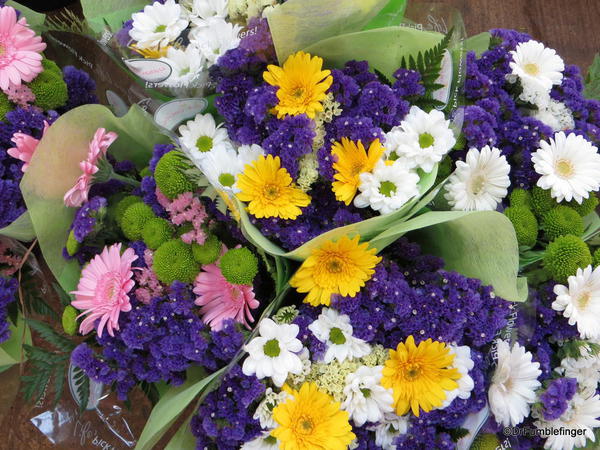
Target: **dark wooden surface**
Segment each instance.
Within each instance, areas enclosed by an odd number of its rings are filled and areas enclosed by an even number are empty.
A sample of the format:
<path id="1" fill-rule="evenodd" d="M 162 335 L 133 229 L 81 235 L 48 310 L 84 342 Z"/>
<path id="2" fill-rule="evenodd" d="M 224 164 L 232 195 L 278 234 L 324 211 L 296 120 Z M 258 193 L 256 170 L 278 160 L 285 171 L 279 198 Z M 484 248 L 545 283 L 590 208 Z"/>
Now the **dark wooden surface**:
<path id="1" fill-rule="evenodd" d="M 585 73 L 595 54 L 600 51 L 600 0 L 440 0 L 444 3 L 454 6 L 462 12 L 468 34 L 473 35 L 491 28 L 512 28 L 527 32 L 536 39 L 555 49 L 567 63 L 580 65 Z M 0 375 L 0 382 L 4 387 L 0 402 L 4 404 L 0 411 L 0 422 L 5 432 L 5 436 L 0 442 L 0 449 L 44 449 L 77 448 L 77 445 L 54 446 L 38 431 L 29 423 L 29 419 L 41 409 L 26 405 L 21 401 L 12 402 L 18 388 L 18 375 L 14 370 L 9 374 Z M 144 423 L 148 413 L 148 403 L 138 396 L 136 417 L 131 420 L 132 427 L 139 431 Z M 29 2 L 30 6 L 45 6 L 45 2 L 33 1 Z"/>

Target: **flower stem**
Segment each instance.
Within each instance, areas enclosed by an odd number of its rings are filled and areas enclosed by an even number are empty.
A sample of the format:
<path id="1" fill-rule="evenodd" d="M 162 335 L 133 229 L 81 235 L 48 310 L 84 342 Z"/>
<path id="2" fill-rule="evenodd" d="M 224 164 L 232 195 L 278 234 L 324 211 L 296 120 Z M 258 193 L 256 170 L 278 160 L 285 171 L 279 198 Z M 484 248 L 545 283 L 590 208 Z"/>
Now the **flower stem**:
<path id="1" fill-rule="evenodd" d="M 118 174 L 113 172 L 111 176 L 111 180 L 112 179 L 123 182 L 130 185 L 134 187 L 138 187 L 140 186 L 140 182 L 131 178 L 121 175 Z"/>

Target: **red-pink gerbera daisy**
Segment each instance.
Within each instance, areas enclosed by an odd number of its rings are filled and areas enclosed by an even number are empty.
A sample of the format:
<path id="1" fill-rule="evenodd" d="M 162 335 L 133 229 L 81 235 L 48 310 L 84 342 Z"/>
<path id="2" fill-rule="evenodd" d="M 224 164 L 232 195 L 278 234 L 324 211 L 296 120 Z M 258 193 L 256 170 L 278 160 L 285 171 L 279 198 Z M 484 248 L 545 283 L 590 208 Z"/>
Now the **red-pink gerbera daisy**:
<path id="1" fill-rule="evenodd" d="M 82 171 L 82 175 L 78 178 L 75 184 L 64 196 L 64 204 L 68 207 L 79 207 L 88 200 L 88 195 L 93 181 L 93 177 L 99 170 L 97 164 L 100 159 L 106 156 L 108 147 L 117 139 L 118 135 L 113 132 L 108 132 L 103 128 L 99 128 L 95 133 L 94 137 L 90 143 L 86 160 L 80 162 L 80 167 Z"/>
<path id="2" fill-rule="evenodd" d="M 26 19 L 22 16 L 18 21 L 16 11 L 13 7 L 1 7 L 0 12 L 0 89 L 4 90 L 8 89 L 10 84 L 19 85 L 24 81 L 30 83 L 37 75 L 43 71 L 41 53 L 47 46 L 42 41 L 41 37 L 28 27 Z"/>
<path id="3" fill-rule="evenodd" d="M 102 253 L 94 257 L 86 267 L 82 270 L 82 274 L 76 291 L 71 292 L 76 298 L 71 304 L 84 312 L 80 316 L 88 315 L 80 324 L 80 333 L 86 334 L 95 328 L 98 318 L 97 333 L 101 337 L 105 327 L 110 335 L 114 337 L 114 329 L 119 330 L 118 320 L 120 312 L 127 312 L 131 310 L 130 300 L 128 294 L 134 286 L 132 263 L 138 258 L 133 249 L 127 248 L 121 256 L 121 242 L 103 249 Z"/>
<path id="4" fill-rule="evenodd" d="M 39 140 L 27 134 L 18 132 L 13 135 L 11 140 L 15 145 L 15 147 L 8 149 L 7 153 L 11 156 L 24 162 L 22 168 L 22 172 L 26 172 L 32 157 L 39 143 Z M 49 124 L 44 120 L 44 127 L 42 137 L 46 132 L 49 126 Z"/>
<path id="5" fill-rule="evenodd" d="M 219 267 L 215 264 L 203 266 L 203 271 L 196 278 L 193 292 L 198 296 L 194 304 L 201 306 L 200 311 L 203 321 L 210 326 L 212 330 L 220 330 L 223 326 L 223 320 L 232 319 L 249 327 L 248 322 L 254 321 L 250 310 L 258 308 L 259 302 L 255 298 L 253 287 L 249 285 L 237 285 L 229 283 L 222 274 Z"/>

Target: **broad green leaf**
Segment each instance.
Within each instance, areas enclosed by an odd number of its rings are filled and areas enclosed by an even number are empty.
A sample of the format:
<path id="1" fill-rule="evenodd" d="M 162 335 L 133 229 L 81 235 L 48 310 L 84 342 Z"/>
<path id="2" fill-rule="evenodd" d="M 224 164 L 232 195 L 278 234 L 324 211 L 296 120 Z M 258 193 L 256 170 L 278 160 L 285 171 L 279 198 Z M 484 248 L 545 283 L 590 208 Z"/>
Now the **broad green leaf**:
<path id="1" fill-rule="evenodd" d="M 589 69 L 585 79 L 585 84 L 584 95 L 588 98 L 593 99 L 600 100 L 600 54 L 596 54 L 593 62 Z"/>
<path id="2" fill-rule="evenodd" d="M 117 133 L 119 137 L 109 148 L 108 152 L 118 160 L 128 159 L 133 162 L 140 168 L 146 166 L 151 156 L 154 145 L 168 143 L 168 137 L 164 136 L 151 117 L 135 104 L 125 116 L 117 118 L 108 108 L 100 105 L 86 105 L 74 109 L 61 116 L 48 130 L 40 142 L 21 183 L 21 190 L 33 224 L 44 258 L 63 289 L 68 293 L 76 288 L 80 272 L 79 265 L 74 260 L 66 261 L 61 254 L 77 208 L 65 208 L 63 201 L 64 194 L 74 185 L 81 172 L 79 163 L 86 158 L 90 141 L 98 128 L 104 128 Z"/>
<path id="3" fill-rule="evenodd" d="M 193 367 L 187 370 L 187 379 L 183 385 L 176 387 L 171 387 L 161 398 L 158 403 L 154 406 L 135 448 L 137 450 L 143 450 L 152 449 L 178 417 L 205 387 L 214 379 L 221 375 L 222 370 L 216 372 L 207 376 L 199 367 Z"/>
<path id="4" fill-rule="evenodd" d="M 597 212 L 592 212 L 584 218 L 584 234 L 582 238 L 585 242 L 591 239 L 599 233 L 600 233 L 600 217 Z"/>
<path id="5" fill-rule="evenodd" d="M 39 13 L 19 3 L 12 0 L 8 0 L 5 5 L 10 6 L 20 11 L 22 16 L 26 18 L 29 25 L 33 30 L 39 33 L 43 31 L 46 15 L 42 13 Z"/>
<path id="6" fill-rule="evenodd" d="M 430 194 L 423 196 L 430 190 L 434 183 L 437 175 L 437 165 L 431 173 L 422 173 L 419 183 L 419 190 L 422 196 L 417 198 L 407 204 L 397 211 L 331 230 L 313 239 L 294 250 L 287 253 L 264 236 L 251 222 L 243 203 L 236 199 L 236 204 L 240 214 L 240 220 L 243 232 L 249 241 L 269 254 L 276 256 L 282 256 L 286 258 L 301 261 L 305 259 L 311 254 L 312 250 L 320 246 L 325 242 L 338 239 L 345 235 L 351 237 L 357 234 L 361 235 L 361 240 L 367 241 L 374 237 L 394 224 L 403 220 L 409 212 L 416 211 L 415 205 L 420 205 L 422 201 L 430 198 Z"/>
<path id="7" fill-rule="evenodd" d="M 283 64 L 289 55 L 324 39 L 348 33 L 359 31 L 385 6 L 388 0 L 289 0 L 271 11 L 267 17 L 274 44 L 279 62 Z M 348 57 L 346 61 L 359 58 Z"/>
<path id="8" fill-rule="evenodd" d="M 22 315 L 19 313 L 16 326 L 9 320 L 10 338 L 1 344 L 0 345 L 0 367 L 6 369 L 15 364 L 20 363 L 22 351 L 22 344 L 32 345 L 32 343 L 30 330 L 23 319 Z"/>
<path id="9" fill-rule="evenodd" d="M 465 49 L 468 51 L 474 51 L 478 57 L 484 52 L 488 50 L 490 45 L 491 35 L 489 32 L 484 32 L 470 37 L 466 40 Z"/>
<path id="10" fill-rule="evenodd" d="M 386 6 L 362 29 L 367 30 L 392 26 L 396 26 L 401 24 L 404 18 L 404 14 L 407 4 L 407 0 L 390 0 Z"/>
<path id="11" fill-rule="evenodd" d="M 456 271 L 466 276 L 479 279 L 486 285 L 493 285 L 495 294 L 507 300 L 520 302 L 526 299 L 523 281 L 516 281 L 519 267 L 519 251 L 515 232 L 510 220 L 500 213 L 493 211 L 483 211 L 472 213 L 456 219 L 424 228 L 410 236 L 418 241 L 426 253 L 444 258 L 446 270 Z"/>
<path id="12" fill-rule="evenodd" d="M 149 2 L 145 0 L 81 0 L 82 7 L 84 16 L 90 26 L 95 32 L 100 33 L 105 29 L 105 21 L 114 33 L 121 27 L 123 23 L 131 18 L 131 14 L 143 9 Z"/>
<path id="13" fill-rule="evenodd" d="M 26 211 L 9 225 L 1 229 L 0 230 L 0 235 L 19 240 L 24 242 L 28 242 L 32 241 L 35 237 L 35 231 L 29 213 Z"/>
<path id="14" fill-rule="evenodd" d="M 165 450 L 194 450 L 196 447 L 196 439 L 191 432 L 190 427 L 190 423 L 193 416 L 196 412 L 193 412 L 179 429 L 173 437 L 169 442 L 165 448 Z"/>
<path id="15" fill-rule="evenodd" d="M 354 60 L 367 60 L 371 67 L 381 71 L 388 79 L 393 79 L 393 74 L 400 66 L 402 58 L 423 52 L 435 46 L 443 39 L 444 35 L 440 33 L 429 31 L 423 31 L 408 27 L 394 26 L 334 36 L 316 43 L 305 48 L 305 52 L 322 57 L 325 62 L 325 66 L 329 68 L 343 68 L 347 61 Z"/>

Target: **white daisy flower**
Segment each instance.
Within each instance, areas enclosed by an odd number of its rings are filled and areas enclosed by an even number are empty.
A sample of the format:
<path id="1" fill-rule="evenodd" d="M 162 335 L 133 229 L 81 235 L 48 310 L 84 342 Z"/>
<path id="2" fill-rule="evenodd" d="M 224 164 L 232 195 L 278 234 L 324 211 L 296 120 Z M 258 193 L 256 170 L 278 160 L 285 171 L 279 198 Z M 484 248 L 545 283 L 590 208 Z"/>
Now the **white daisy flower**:
<path id="1" fill-rule="evenodd" d="M 243 373 L 248 376 L 254 375 L 259 379 L 270 377 L 276 386 L 281 387 L 290 373 L 299 375 L 303 369 L 303 364 L 298 354 L 303 348 L 301 341 L 297 339 L 299 328 L 297 324 L 277 324 L 268 318 L 262 320 L 259 326 L 259 335 L 244 346 L 244 350 L 249 354 L 242 366 Z"/>
<path id="2" fill-rule="evenodd" d="M 190 19 L 195 26 L 207 26 L 211 19 L 216 18 L 225 19 L 228 14 L 228 0 L 191 0 L 189 3 L 189 15 Z"/>
<path id="3" fill-rule="evenodd" d="M 380 446 L 383 450 L 394 450 L 397 448 L 393 443 L 395 439 L 399 436 L 407 433 L 409 420 L 408 419 L 408 415 L 398 416 L 394 413 L 390 413 L 385 415 L 383 420 L 374 428 L 376 438 L 375 443 Z"/>
<path id="4" fill-rule="evenodd" d="M 253 144 L 251 145 L 243 145 L 238 148 L 238 159 L 239 159 L 243 169 L 244 169 L 246 165 L 250 165 L 260 157 L 265 155 L 264 149 L 258 145 Z"/>
<path id="5" fill-rule="evenodd" d="M 352 336 L 353 330 L 349 316 L 338 313 L 334 308 L 324 308 L 316 320 L 307 327 L 319 341 L 323 342 L 327 345 L 327 349 L 323 359 L 324 363 L 329 363 L 336 359 L 340 362 L 350 359 L 358 358 L 368 355 L 371 351 L 370 345 L 363 340 Z"/>
<path id="6" fill-rule="evenodd" d="M 174 0 L 168 0 L 163 4 L 157 1 L 150 5 L 145 6 L 143 12 L 140 12 L 132 14 L 132 28 L 129 32 L 130 37 L 136 41 L 136 46 L 141 49 L 151 48 L 161 46 L 165 46 L 179 37 L 179 36 L 187 27 L 189 23 L 187 19 L 183 18 L 182 9 Z"/>
<path id="7" fill-rule="evenodd" d="M 201 52 L 210 65 L 215 64 L 219 57 L 229 50 L 237 47 L 240 41 L 239 34 L 241 27 L 218 18 L 214 18 L 206 23 L 206 26 L 198 27 L 192 29 L 189 35 L 190 42 L 199 48 Z"/>
<path id="8" fill-rule="evenodd" d="M 571 358 L 569 357 L 562 359 L 560 366 L 554 370 L 564 377 L 576 379 L 580 390 L 584 392 L 595 393 L 599 383 L 600 383 L 600 358 L 596 355 L 590 355 L 586 357 L 576 358 Z"/>
<path id="9" fill-rule="evenodd" d="M 454 147 L 456 140 L 450 126 L 450 121 L 446 119 L 443 113 L 435 109 L 428 113 L 413 105 L 408 114 L 398 127 L 394 127 L 386 136 L 386 151 L 390 159 L 400 158 L 405 166 L 412 169 L 420 168 L 426 172 L 431 172 L 436 164 Z"/>
<path id="10" fill-rule="evenodd" d="M 536 399 L 535 390 L 542 385 L 537 378 L 541 375 L 540 364 L 532 361 L 532 355 L 516 342 L 511 349 L 508 342 L 501 340 L 497 342 L 497 352 L 498 358 L 497 365 L 488 394 L 490 409 L 497 422 L 505 426 L 515 426 L 522 422 L 530 413 L 530 404 L 534 403 Z"/>
<path id="11" fill-rule="evenodd" d="M 272 388 L 268 387 L 265 392 L 263 399 L 258 406 L 253 416 L 254 419 L 259 421 L 262 429 L 269 430 L 276 428 L 278 426 L 277 422 L 273 419 L 273 409 L 277 406 L 291 397 L 285 390 L 278 393 L 272 390 Z"/>
<path id="12" fill-rule="evenodd" d="M 233 148 L 226 130 L 216 125 L 214 118 L 209 114 L 198 114 L 194 119 L 179 127 L 180 139 L 184 153 L 199 167 L 201 160 L 205 157 L 207 153 L 219 149 L 224 150 Z"/>
<path id="13" fill-rule="evenodd" d="M 544 446 L 545 449 L 556 450 L 571 450 L 574 448 L 581 448 L 585 447 L 588 440 L 595 443 L 595 437 L 594 430 L 600 426 L 600 420 L 596 419 L 600 416 L 600 396 L 594 394 L 585 396 L 580 393 L 576 393 L 570 401 L 567 409 L 560 418 L 552 421 L 548 421 L 540 420 L 535 422 L 535 426 L 540 429 L 559 430 L 566 432 L 556 433 L 549 432 L 543 436 L 547 436 Z"/>
<path id="14" fill-rule="evenodd" d="M 560 284 L 555 285 L 554 290 L 556 298 L 552 304 L 552 308 L 557 311 L 562 311 L 563 316 L 569 319 L 569 325 L 576 325 L 580 336 L 584 339 L 591 339 L 596 340 L 600 339 L 600 266 L 595 269 L 590 265 L 584 269 L 578 268 L 576 274 L 568 277 L 568 287 Z"/>
<path id="15" fill-rule="evenodd" d="M 190 85 L 199 78 L 204 67 L 204 59 L 197 48 L 190 44 L 184 51 L 173 47 L 168 47 L 166 56 L 159 59 L 168 64 L 172 68 L 172 72 L 168 79 L 163 82 L 167 85 L 185 87 Z"/>
<path id="16" fill-rule="evenodd" d="M 494 147 L 485 146 L 480 150 L 472 148 L 467 152 L 466 161 L 458 161 L 454 172 L 450 177 L 445 188 L 447 192 L 445 197 L 454 210 L 472 211 L 495 210 L 497 206 L 507 194 L 510 183 L 509 173 L 511 168 L 505 157 L 501 155 L 500 150 Z"/>
<path id="17" fill-rule="evenodd" d="M 354 422 L 359 427 L 363 425 L 367 422 L 378 422 L 383 419 L 384 414 L 394 412 L 392 390 L 384 388 L 380 384 L 382 374 L 383 366 L 377 366 L 373 367 L 361 366 L 358 370 L 346 376 L 346 385 L 343 391 L 345 398 L 341 405 L 341 409 L 347 411 Z"/>
<path id="18" fill-rule="evenodd" d="M 554 49 L 546 48 L 542 43 L 532 40 L 524 43 L 520 43 L 515 50 L 510 52 L 514 60 L 509 64 L 512 70 L 512 74 L 517 76 L 521 81 L 524 89 L 530 89 L 535 92 L 549 92 L 552 88 L 552 86 L 561 84 L 565 67 L 564 62 Z"/>
<path id="19" fill-rule="evenodd" d="M 575 200 L 581 204 L 585 198 L 589 198 L 589 192 L 600 190 L 600 155 L 597 148 L 583 137 L 573 134 L 566 135 L 563 131 L 555 134 L 554 139 L 550 138 L 550 142 L 540 141 L 540 147 L 531 157 L 536 172 L 541 175 L 537 185 L 543 189 L 551 189 L 551 196 L 559 202 Z"/>
<path id="20" fill-rule="evenodd" d="M 360 184 L 359 189 L 361 193 L 354 198 L 354 205 L 359 208 L 363 208 L 369 206 L 374 210 L 378 211 L 382 214 L 386 214 L 397 210 L 411 199 L 419 194 L 418 184 L 419 180 L 419 176 L 415 173 L 407 168 L 399 161 L 394 161 L 391 165 L 380 160 L 372 172 L 364 172 L 360 174 Z"/>
<path id="21" fill-rule="evenodd" d="M 280 448 L 280 444 L 279 440 L 270 435 L 270 432 L 265 432 L 256 438 L 251 441 L 244 443 L 240 448 L 240 450 L 276 450 Z"/>
<path id="22" fill-rule="evenodd" d="M 198 167 L 206 177 L 211 185 L 220 191 L 224 191 L 230 193 L 237 193 L 240 191 L 235 186 L 237 180 L 237 176 L 242 172 L 244 167 L 235 150 L 231 148 L 220 147 L 212 151 L 207 152 L 199 162 Z"/>
<path id="23" fill-rule="evenodd" d="M 551 99 L 548 104 L 547 107 L 536 110 L 531 116 L 552 128 L 554 132 L 573 129 L 575 125 L 574 119 L 571 111 L 564 103 Z"/>
<path id="24" fill-rule="evenodd" d="M 449 353 L 454 354 L 455 356 L 452 367 L 457 369 L 462 377 L 457 380 L 458 386 L 457 388 L 451 391 L 446 391 L 446 398 L 440 408 L 441 409 L 448 407 L 456 398 L 467 399 L 471 396 L 471 392 L 474 388 L 474 382 L 468 372 L 473 369 L 474 363 L 471 357 L 471 349 L 467 346 L 463 346 L 449 345 Z"/>

